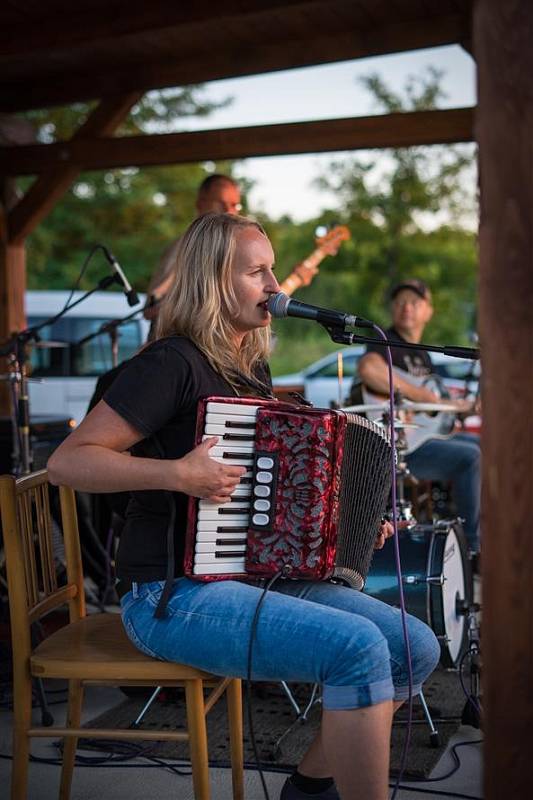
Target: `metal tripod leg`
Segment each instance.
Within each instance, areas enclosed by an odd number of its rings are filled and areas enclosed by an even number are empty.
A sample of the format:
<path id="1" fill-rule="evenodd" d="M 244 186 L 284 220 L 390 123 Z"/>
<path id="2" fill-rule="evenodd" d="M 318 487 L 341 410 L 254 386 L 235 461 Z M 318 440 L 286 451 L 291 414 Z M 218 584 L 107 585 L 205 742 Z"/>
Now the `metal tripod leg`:
<path id="1" fill-rule="evenodd" d="M 431 747 L 438 747 L 440 744 L 440 739 L 438 731 L 435 727 L 428 708 L 422 689 L 419 694 L 419 698 L 421 703 L 426 720 L 430 729 L 430 743 Z"/>
<path id="2" fill-rule="evenodd" d="M 319 684 L 313 684 L 309 700 L 303 709 L 299 705 L 295 699 L 291 690 L 285 681 L 281 681 L 281 685 L 289 701 L 297 716 L 296 718 L 278 739 L 275 744 L 274 749 L 275 754 L 279 753 L 281 743 L 298 724 L 303 724 L 307 722 L 308 716 L 311 709 L 316 703 L 321 703 L 322 701 L 319 695 Z"/>
<path id="3" fill-rule="evenodd" d="M 135 728 L 139 726 L 143 718 L 154 701 L 162 689 L 162 686 L 158 686 L 154 691 L 145 704 L 137 718 L 134 722 L 130 724 L 129 728 Z"/>

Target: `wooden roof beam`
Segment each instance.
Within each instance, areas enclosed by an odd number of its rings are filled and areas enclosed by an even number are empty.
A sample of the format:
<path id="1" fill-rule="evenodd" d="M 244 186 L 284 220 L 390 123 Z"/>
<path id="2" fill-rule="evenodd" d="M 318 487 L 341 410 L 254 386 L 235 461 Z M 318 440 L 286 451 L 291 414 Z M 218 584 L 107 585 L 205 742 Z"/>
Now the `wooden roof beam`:
<path id="1" fill-rule="evenodd" d="M 473 108 L 460 108 L 340 119 L 155 135 L 88 138 L 79 136 L 69 142 L 43 145 L 9 146 L 0 148 L 0 170 L 9 175 L 35 174 L 61 165 L 62 170 L 97 170 L 138 166 L 147 166 L 262 156 L 394 147 L 463 142 L 473 140 Z"/>
<path id="2" fill-rule="evenodd" d="M 59 158 L 47 165 L 27 192 L 8 214 L 8 222 L 9 240 L 12 245 L 22 242 L 33 230 L 40 221 L 46 216 L 75 180 L 79 173 L 79 164 Z M 113 133 L 128 114 L 133 106 L 143 96 L 139 91 L 117 98 L 109 98 L 96 107 L 92 113 L 68 143 L 71 147 L 81 138 L 105 136 Z"/>
<path id="3" fill-rule="evenodd" d="M 127 13 L 117 14 L 116 4 L 110 3 L 98 9 L 97 15 L 92 7 L 80 10 L 75 4 L 68 14 L 55 14 L 48 12 L 44 18 L 36 20 L 34 15 L 16 25 L 6 25 L 0 31 L 0 52 L 2 56 L 30 51 L 34 53 L 45 52 L 52 48 L 66 49 L 75 45 L 100 44 L 104 41 L 112 41 L 118 47 L 121 40 L 132 35 L 159 32 L 166 34 L 172 29 L 212 21 L 213 10 L 210 4 L 177 3 L 172 0 L 128 0 Z M 222 24 L 226 19 L 237 18 L 241 20 L 292 6 L 315 6 L 321 4 L 319 0 L 256 0 L 252 3 L 245 3 L 241 0 L 225 0 L 224 4 L 216 9 L 216 17 Z"/>
<path id="4" fill-rule="evenodd" d="M 221 79 L 231 78 L 392 53 L 452 44 L 467 40 L 470 35 L 470 16 L 463 14 L 388 25 L 383 27 L 351 30 L 309 38 L 279 40 L 273 43 L 260 41 L 241 42 L 225 49 L 223 44 L 213 52 L 205 53 L 193 60 L 189 58 L 151 63 L 147 60 L 124 67 L 119 72 L 108 62 L 92 61 L 90 67 L 82 72 L 72 71 L 56 76 L 48 73 L 40 78 L 36 74 L 30 82 L 0 81 L 0 110 L 11 112 L 71 103 L 139 89 L 146 91 L 158 88 L 181 86 Z"/>

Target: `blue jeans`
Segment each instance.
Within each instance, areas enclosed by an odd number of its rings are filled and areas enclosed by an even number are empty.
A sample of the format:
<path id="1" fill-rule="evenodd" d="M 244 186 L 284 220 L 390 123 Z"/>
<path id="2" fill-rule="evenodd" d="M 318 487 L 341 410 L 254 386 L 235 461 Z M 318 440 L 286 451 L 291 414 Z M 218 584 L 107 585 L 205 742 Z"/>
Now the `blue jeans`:
<path id="1" fill-rule="evenodd" d="M 451 481 L 454 498 L 459 516 L 464 519 L 464 529 L 470 550 L 478 552 L 480 547 L 479 524 L 480 506 L 481 458 L 479 438 L 476 434 L 456 434 L 445 440 L 433 439 L 429 440 L 406 457 L 406 463 L 414 476 L 423 480 Z"/>
<path id="2" fill-rule="evenodd" d="M 350 709 L 376 704 L 390 699 L 403 700 L 408 697 L 408 671 L 399 610 L 353 589 L 324 582 L 278 581 L 262 603 L 254 639 L 252 680 L 320 683 L 323 688 L 323 704 L 326 709 Z M 121 600 L 123 624 L 132 642 L 146 654 L 165 660 L 184 663 L 216 674 L 246 678 L 248 652 L 252 622 L 263 589 L 255 585 L 235 581 L 199 582 L 183 577 L 175 580 L 164 618 L 155 618 L 154 614 L 163 586 L 162 582 L 137 583 Z M 413 675 L 413 694 L 419 692 L 423 682 L 436 666 L 441 651 L 432 630 L 417 618 L 407 616 Z"/>

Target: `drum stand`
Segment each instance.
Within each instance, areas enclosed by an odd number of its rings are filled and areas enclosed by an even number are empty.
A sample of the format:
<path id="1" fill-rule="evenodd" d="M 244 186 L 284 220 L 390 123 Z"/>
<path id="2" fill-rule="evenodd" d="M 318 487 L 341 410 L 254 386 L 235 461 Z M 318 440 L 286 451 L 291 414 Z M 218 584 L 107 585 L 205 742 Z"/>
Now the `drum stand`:
<path id="1" fill-rule="evenodd" d="M 414 485 L 418 485 L 418 480 L 411 474 L 402 456 L 407 450 L 407 442 L 403 428 L 400 428 L 397 434 L 396 445 L 399 460 L 396 475 L 397 482 L 396 505 L 396 518 L 399 531 L 412 528 L 418 523 L 414 516 L 411 502 L 405 499 L 405 483 L 407 478 L 410 478 Z M 440 737 L 432 719 L 423 691 L 418 694 L 424 715 L 430 730 L 429 740 L 431 748 L 437 748 L 440 744 Z"/>
<path id="2" fill-rule="evenodd" d="M 480 650 L 479 627 L 477 615 L 481 608 L 480 604 L 472 602 L 467 610 L 468 624 L 468 632 L 469 646 L 466 657 L 470 659 L 470 693 L 463 709 L 461 720 L 462 724 L 469 725 L 478 729 L 480 728 L 480 716 L 481 712 L 480 703 L 480 696 L 481 692 L 480 681 Z M 463 684 L 463 688 L 466 695 L 466 690 Z"/>

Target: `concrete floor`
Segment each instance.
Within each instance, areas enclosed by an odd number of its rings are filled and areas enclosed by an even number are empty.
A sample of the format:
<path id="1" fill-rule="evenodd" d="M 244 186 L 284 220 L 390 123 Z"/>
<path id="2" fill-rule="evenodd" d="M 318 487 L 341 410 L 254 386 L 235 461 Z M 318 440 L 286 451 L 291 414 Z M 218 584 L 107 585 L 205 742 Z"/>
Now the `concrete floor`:
<path id="1" fill-rule="evenodd" d="M 146 800 L 194 800 L 191 777 L 178 776 L 165 769 L 148 766 L 148 762 L 139 759 L 128 763 L 136 765 L 125 767 L 79 767 L 75 769 L 71 796 L 72 800 L 134 800 L 138 798 Z M 425 793 L 406 789 L 399 790 L 396 796 L 399 800 L 411 800 L 427 797 L 451 797 L 456 793 L 461 797 L 482 798 L 482 745 L 470 744 L 459 749 L 461 767 L 453 776 L 441 782 L 415 784 L 417 789 L 425 789 Z M 59 784 L 59 766 L 34 763 L 30 765 L 28 800 L 57 800 Z M 120 690 L 104 687 L 89 687 L 86 692 L 85 720 L 92 718 L 121 701 L 124 697 Z M 453 766 L 450 745 L 462 741 L 473 742 L 481 738 L 481 732 L 471 727 L 462 726 L 453 738 L 431 777 L 447 774 Z M 225 769 L 211 769 L 212 800 L 231 800 L 231 773 Z M 4 711 L 0 716 L 0 754 L 7 755 L 11 753 L 12 714 Z M 245 800 L 265 800 L 258 774 L 248 769 L 245 775 Z M 52 740 L 34 739 L 32 743 L 32 754 L 44 758 L 57 758 L 57 751 Z M 269 772 L 265 774 L 270 800 L 277 800 L 286 775 Z M 10 780 L 11 762 L 3 757 L 0 761 L 0 796 L 7 797 L 7 787 Z M 51 708 L 57 725 L 63 723 L 65 704 L 58 704 Z M 39 725 L 40 711 L 35 710 L 35 722 Z"/>

